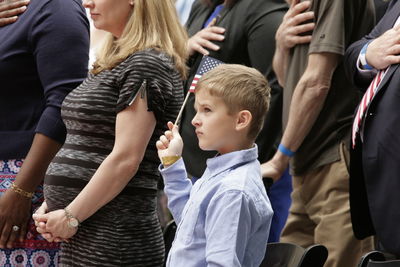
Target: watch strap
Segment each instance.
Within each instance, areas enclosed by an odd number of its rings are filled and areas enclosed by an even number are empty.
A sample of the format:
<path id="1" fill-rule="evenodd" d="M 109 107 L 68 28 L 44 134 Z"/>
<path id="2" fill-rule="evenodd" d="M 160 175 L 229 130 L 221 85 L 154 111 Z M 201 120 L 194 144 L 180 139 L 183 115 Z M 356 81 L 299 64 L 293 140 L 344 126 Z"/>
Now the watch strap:
<path id="1" fill-rule="evenodd" d="M 78 227 L 80 224 L 79 220 L 71 214 L 67 208 L 64 208 L 65 216 L 67 217 L 68 221 L 68 226 L 73 227 Z M 77 225 L 72 224 L 71 221 L 73 220 L 77 222 Z"/>

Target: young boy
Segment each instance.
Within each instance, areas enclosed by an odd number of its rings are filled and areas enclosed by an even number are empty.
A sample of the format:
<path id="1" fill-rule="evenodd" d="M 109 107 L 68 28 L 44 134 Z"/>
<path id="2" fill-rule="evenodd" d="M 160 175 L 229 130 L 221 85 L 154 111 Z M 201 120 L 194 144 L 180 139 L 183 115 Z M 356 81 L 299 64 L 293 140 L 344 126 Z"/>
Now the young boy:
<path id="1" fill-rule="evenodd" d="M 218 156 L 207 161 L 207 168 L 201 178 L 193 185 L 187 177 L 185 167 L 181 156 L 183 143 L 176 126 L 169 122 L 169 129 L 157 143 L 158 153 L 162 163 L 160 171 L 164 179 L 166 193 L 168 197 L 168 205 L 178 226 L 175 238 L 167 260 L 167 266 L 172 267 L 205 266 L 235 266 L 258 267 L 264 256 L 273 212 L 262 181 L 255 139 L 260 130 L 269 106 L 270 89 L 264 76 L 255 69 L 239 65 L 222 64 L 204 75 L 196 86 L 195 104 L 196 114 L 192 121 L 196 129 L 200 148 L 204 150 L 215 150 L 219 152 Z"/>

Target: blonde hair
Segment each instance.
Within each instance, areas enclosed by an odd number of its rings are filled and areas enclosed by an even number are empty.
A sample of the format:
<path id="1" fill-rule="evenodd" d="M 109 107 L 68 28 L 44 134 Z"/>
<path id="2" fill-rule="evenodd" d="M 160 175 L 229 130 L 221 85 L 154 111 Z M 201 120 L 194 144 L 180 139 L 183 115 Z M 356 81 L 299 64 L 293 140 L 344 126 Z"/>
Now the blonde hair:
<path id="1" fill-rule="evenodd" d="M 252 120 L 250 123 L 248 137 L 253 140 L 257 137 L 263 125 L 265 117 L 269 109 L 270 95 L 270 88 L 266 79 L 258 70 L 241 65 L 233 64 L 222 64 L 207 73 L 199 80 L 196 88 L 196 92 L 203 90 L 207 90 L 208 93 L 213 96 L 221 97 L 227 107 L 230 114 L 233 114 L 242 110 L 248 110 L 252 115 Z"/>
<path id="2" fill-rule="evenodd" d="M 186 31 L 181 25 L 178 19 L 173 0 L 135 0 L 133 10 L 120 38 L 116 39 L 110 32 L 105 40 L 103 46 L 97 55 L 97 59 L 93 65 L 92 73 L 96 74 L 104 70 L 113 68 L 132 54 L 139 51 L 151 48 L 161 51 L 169 55 L 174 61 L 176 68 L 181 74 L 182 78 L 186 78 L 186 64 L 187 54 L 186 45 L 188 37 Z"/>

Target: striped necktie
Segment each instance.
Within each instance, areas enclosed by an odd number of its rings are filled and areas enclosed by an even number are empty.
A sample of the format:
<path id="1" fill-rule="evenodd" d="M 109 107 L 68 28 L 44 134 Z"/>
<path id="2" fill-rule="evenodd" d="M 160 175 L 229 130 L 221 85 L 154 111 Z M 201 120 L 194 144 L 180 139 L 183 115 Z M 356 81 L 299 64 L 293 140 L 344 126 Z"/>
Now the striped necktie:
<path id="1" fill-rule="evenodd" d="M 352 133 L 352 143 L 353 149 L 355 146 L 355 142 L 357 134 L 360 130 L 366 112 L 370 103 L 378 90 L 380 82 L 382 81 L 386 73 L 389 68 L 385 68 L 387 69 L 381 70 L 376 74 L 376 75 L 367 89 L 358 107 L 358 109 L 355 118 L 353 122 Z"/>

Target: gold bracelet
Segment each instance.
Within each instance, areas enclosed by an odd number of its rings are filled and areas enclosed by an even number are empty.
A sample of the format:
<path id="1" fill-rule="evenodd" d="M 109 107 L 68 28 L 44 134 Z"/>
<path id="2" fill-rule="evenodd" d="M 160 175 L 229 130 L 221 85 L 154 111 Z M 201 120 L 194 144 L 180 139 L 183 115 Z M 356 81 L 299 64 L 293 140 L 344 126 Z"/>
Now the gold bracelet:
<path id="1" fill-rule="evenodd" d="M 173 164 L 181 158 L 181 156 L 176 155 L 174 156 L 166 156 L 162 157 L 161 161 L 162 161 L 163 166 L 167 167 Z"/>
<path id="2" fill-rule="evenodd" d="M 20 188 L 14 183 L 11 184 L 11 189 L 16 193 L 28 198 L 32 198 L 34 193 L 35 192 L 28 192 Z"/>

